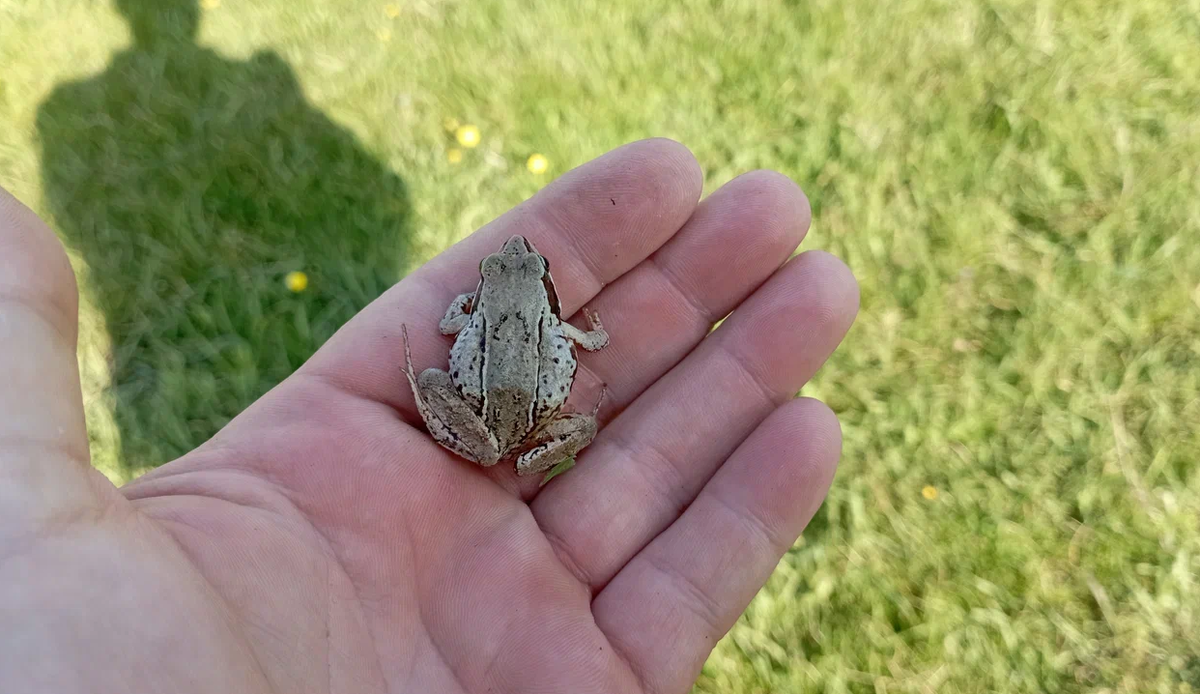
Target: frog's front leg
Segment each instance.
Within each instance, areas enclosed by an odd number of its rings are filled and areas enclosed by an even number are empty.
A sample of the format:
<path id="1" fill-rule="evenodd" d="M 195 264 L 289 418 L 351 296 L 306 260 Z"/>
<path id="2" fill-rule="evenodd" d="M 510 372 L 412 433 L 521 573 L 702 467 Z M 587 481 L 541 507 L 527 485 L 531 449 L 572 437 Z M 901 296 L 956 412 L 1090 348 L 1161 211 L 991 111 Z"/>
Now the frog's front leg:
<path id="1" fill-rule="evenodd" d="M 585 308 L 582 310 L 589 327 L 589 331 L 581 331 L 563 320 L 561 324 L 562 331 L 565 336 L 588 351 L 596 351 L 606 346 L 609 341 L 609 337 L 602 325 L 598 315 Z"/>
<path id="2" fill-rule="evenodd" d="M 418 377 L 414 372 L 408 343 L 406 327 L 402 325 L 406 365 L 406 375 L 413 391 L 416 406 L 426 424 L 430 434 L 439 444 L 462 457 L 487 467 L 499 461 L 501 455 L 497 441 L 480 418 L 456 389 L 448 373 L 434 368 L 425 369 Z"/>
<path id="3" fill-rule="evenodd" d="M 468 325 L 474 308 L 473 303 L 476 292 L 460 294 L 449 306 L 445 315 L 439 324 L 439 331 L 445 335 L 455 335 Z M 469 305 L 471 311 L 466 310 Z"/>

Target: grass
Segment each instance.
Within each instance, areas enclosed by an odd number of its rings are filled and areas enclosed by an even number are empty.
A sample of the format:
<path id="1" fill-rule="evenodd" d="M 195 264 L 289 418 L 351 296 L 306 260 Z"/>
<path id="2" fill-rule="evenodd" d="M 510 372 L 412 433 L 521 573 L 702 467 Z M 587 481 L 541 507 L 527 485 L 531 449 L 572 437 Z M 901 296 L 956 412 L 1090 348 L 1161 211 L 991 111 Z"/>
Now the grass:
<path id="1" fill-rule="evenodd" d="M 413 0 L 395 5 L 347 0 L 221 3 L 203 12 L 194 44 L 181 32 L 194 4 L 173 0 L 172 45 L 135 47 L 117 8 L 83 0 L 0 0 L 0 182 L 48 218 L 70 246 L 84 293 L 81 356 L 95 464 L 118 481 L 188 450 L 292 369 L 379 289 L 569 168 L 630 139 L 663 134 L 688 144 L 706 168 L 706 191 L 756 166 L 782 170 L 806 187 L 815 215 L 807 247 L 829 249 L 847 260 L 862 282 L 863 310 L 847 342 L 804 393 L 826 398 L 845 424 L 845 461 L 819 516 L 706 666 L 696 692 L 1186 692 L 1200 690 L 1200 16 L 1198 0 L 915 0 L 901 4 L 866 0 L 538 3 Z M 451 163 L 447 118 L 479 126 L 482 142 Z M 297 268 L 310 274 L 310 290 L 291 295 L 282 277 Z M 531 176 L 524 163 L 536 151 L 550 161 L 546 175 Z M 151 0 L 118 0 L 126 13 L 144 12 Z"/>

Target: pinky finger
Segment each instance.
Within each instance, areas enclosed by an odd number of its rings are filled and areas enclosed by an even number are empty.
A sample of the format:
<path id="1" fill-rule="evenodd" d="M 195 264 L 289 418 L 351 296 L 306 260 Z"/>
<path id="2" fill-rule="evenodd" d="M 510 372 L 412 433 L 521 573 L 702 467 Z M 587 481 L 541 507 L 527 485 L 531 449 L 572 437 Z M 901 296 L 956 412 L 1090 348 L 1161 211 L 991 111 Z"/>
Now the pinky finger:
<path id="1" fill-rule="evenodd" d="M 687 692 L 716 643 L 730 629 L 825 499 L 841 450 L 841 430 L 833 413 L 818 400 L 800 399 L 786 403 L 769 416 L 721 467 L 684 514 L 631 560 L 593 600 L 593 610 L 597 624 L 640 679 L 647 694 Z"/>

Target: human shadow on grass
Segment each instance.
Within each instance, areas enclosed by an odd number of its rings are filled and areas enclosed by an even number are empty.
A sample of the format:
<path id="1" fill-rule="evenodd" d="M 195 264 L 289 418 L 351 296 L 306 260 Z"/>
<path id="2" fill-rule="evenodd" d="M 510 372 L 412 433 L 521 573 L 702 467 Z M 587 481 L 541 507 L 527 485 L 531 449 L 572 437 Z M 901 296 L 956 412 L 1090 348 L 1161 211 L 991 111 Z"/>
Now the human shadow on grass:
<path id="1" fill-rule="evenodd" d="M 264 51 L 243 62 L 228 59 L 194 43 L 200 15 L 194 0 L 117 0 L 117 6 L 132 28 L 135 43 L 115 56 L 103 74 L 57 87 L 40 108 L 37 122 L 47 203 L 63 240 L 86 260 L 85 285 L 105 317 L 113 351 L 112 378 L 123 465 L 129 469 L 166 462 L 194 448 L 299 365 L 343 323 L 398 279 L 407 247 L 408 203 L 403 182 L 351 135 L 307 102 L 289 66 L 276 54 Z M 307 273 L 308 288 L 294 293 L 284 282 L 290 270 Z"/>

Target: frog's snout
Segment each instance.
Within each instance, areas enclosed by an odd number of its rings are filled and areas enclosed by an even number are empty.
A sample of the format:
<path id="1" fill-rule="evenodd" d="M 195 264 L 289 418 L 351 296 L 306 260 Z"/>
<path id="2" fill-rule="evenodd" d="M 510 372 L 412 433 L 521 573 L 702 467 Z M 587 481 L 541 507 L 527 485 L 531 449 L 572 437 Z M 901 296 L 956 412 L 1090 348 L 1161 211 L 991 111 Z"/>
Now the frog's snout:
<path id="1" fill-rule="evenodd" d="M 513 235 L 503 246 L 502 251 L 507 254 L 516 256 L 535 252 L 531 244 L 521 235 Z"/>

